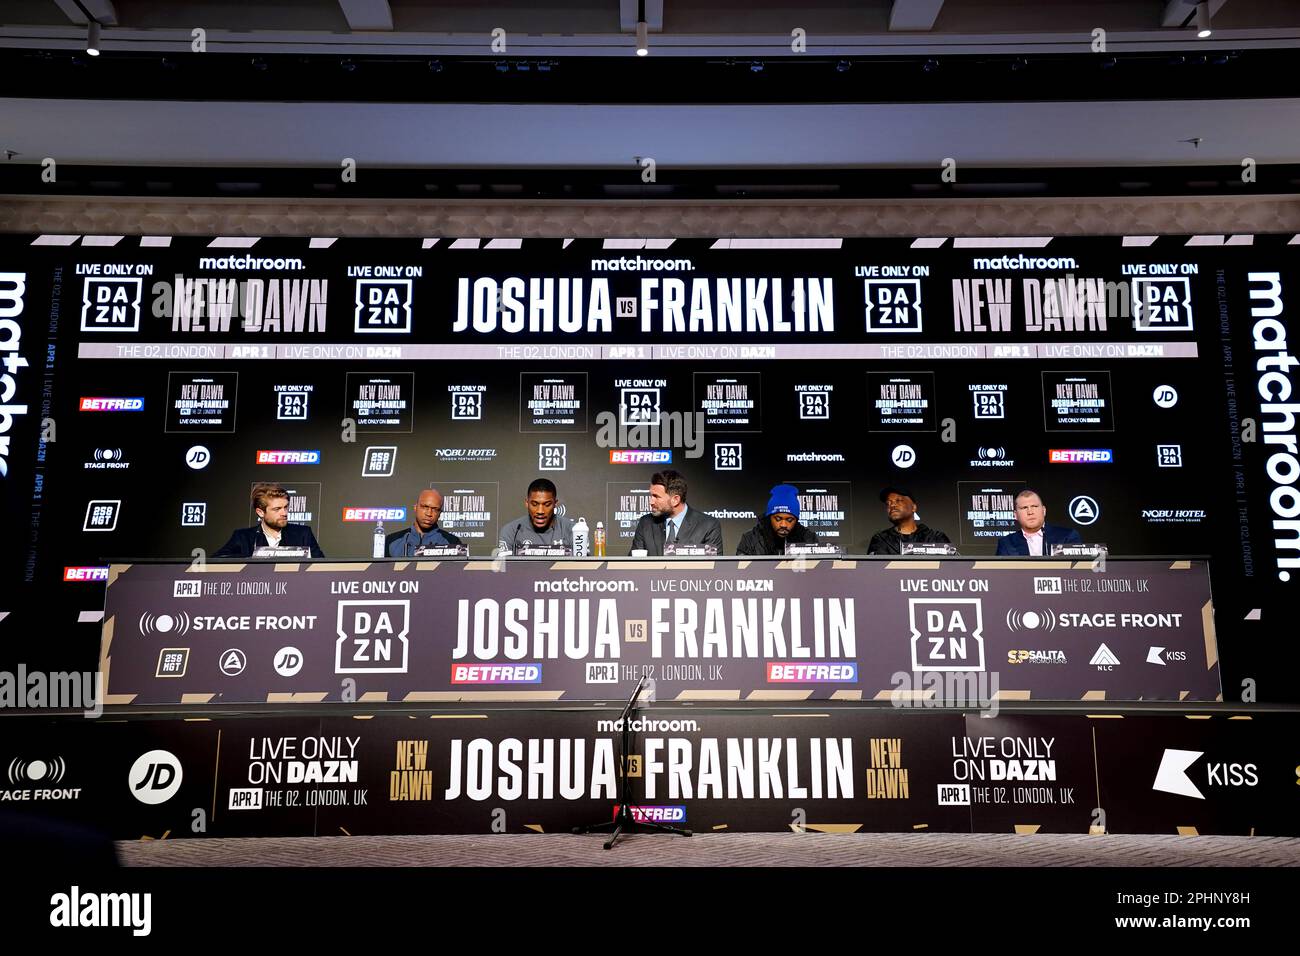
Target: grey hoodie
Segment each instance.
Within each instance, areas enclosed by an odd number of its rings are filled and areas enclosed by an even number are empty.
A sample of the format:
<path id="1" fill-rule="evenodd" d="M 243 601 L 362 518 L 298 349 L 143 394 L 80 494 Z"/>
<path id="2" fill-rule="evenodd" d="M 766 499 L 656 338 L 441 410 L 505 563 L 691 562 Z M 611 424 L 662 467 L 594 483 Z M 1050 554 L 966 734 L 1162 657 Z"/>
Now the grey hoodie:
<path id="1" fill-rule="evenodd" d="M 573 533 L 574 521 L 568 517 L 553 515 L 550 527 L 544 532 L 537 531 L 533 526 L 530 517 L 526 515 L 508 523 L 500 529 L 498 546 L 516 555 L 524 547 L 539 548 L 562 546 L 572 551 L 573 546 Z"/>

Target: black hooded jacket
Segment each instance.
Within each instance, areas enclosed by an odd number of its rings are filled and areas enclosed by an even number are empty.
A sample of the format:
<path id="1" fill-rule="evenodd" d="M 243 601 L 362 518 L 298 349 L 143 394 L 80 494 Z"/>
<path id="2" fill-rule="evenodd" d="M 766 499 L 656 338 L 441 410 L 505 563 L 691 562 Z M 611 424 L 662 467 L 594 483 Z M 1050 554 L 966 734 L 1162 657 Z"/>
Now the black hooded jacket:
<path id="1" fill-rule="evenodd" d="M 798 544 L 814 544 L 819 541 L 816 533 L 797 522 L 786 539 L 779 538 L 772 530 L 770 520 L 766 516 L 758 520 L 755 526 L 743 535 L 736 549 L 736 555 L 783 555 L 786 542 L 792 542 Z"/>

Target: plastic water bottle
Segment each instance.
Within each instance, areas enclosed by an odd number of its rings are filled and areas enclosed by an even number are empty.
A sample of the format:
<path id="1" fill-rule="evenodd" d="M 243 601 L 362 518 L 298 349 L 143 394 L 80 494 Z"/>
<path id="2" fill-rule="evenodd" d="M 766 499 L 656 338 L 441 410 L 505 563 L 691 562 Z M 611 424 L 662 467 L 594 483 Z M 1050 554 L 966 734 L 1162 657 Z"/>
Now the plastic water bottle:
<path id="1" fill-rule="evenodd" d="M 588 556 L 590 552 L 589 543 L 589 527 L 586 521 L 585 517 L 580 517 L 574 526 L 572 535 L 574 556 Z"/>
<path id="2" fill-rule="evenodd" d="M 598 521 L 596 527 L 594 541 L 594 556 L 599 557 L 606 557 L 606 532 L 602 521 Z"/>
<path id="3" fill-rule="evenodd" d="M 386 537 L 383 523 L 381 521 L 376 524 L 373 537 L 373 547 L 372 556 L 375 558 L 382 558 L 386 556 L 385 543 L 386 545 Z"/>

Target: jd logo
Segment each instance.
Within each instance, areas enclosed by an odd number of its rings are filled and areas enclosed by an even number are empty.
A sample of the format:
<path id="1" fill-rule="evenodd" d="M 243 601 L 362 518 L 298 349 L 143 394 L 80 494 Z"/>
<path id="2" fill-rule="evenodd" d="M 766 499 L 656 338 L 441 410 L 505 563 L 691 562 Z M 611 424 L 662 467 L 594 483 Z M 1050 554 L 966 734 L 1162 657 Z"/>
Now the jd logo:
<path id="1" fill-rule="evenodd" d="M 304 662 L 303 655 L 297 647 L 287 646 L 280 649 L 274 657 L 274 668 L 279 675 L 287 678 L 295 676 L 300 672 Z"/>
<path id="2" fill-rule="evenodd" d="M 205 446 L 199 445 L 194 445 L 186 453 L 185 462 L 192 470 L 200 470 L 206 468 L 211 459 L 211 455 L 209 451 Z"/>
<path id="3" fill-rule="evenodd" d="M 954 599 L 911 598 L 908 603 L 911 634 L 912 667 L 914 671 L 984 671 L 985 665 L 982 631 L 982 602 L 980 598 Z"/>
<path id="4" fill-rule="evenodd" d="M 179 760 L 170 752 L 163 750 L 154 750 L 144 754 L 137 759 L 130 770 L 128 781 L 131 793 L 140 802 L 151 805 L 162 804 L 174 796 L 179 789 L 183 778 L 182 767 Z"/>
<path id="5" fill-rule="evenodd" d="M 336 673 L 407 673 L 409 644 L 408 638 L 410 605 L 409 599 L 383 601 L 339 601 L 337 610 Z"/>

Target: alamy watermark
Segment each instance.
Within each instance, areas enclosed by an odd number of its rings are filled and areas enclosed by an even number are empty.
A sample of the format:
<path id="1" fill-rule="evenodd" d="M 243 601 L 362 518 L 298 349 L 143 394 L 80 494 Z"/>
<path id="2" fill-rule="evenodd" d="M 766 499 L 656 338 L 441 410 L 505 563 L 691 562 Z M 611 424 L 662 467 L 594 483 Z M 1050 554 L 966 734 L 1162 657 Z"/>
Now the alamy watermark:
<path id="1" fill-rule="evenodd" d="M 0 671 L 0 709 L 83 711 L 83 716 L 94 719 L 103 714 L 103 673 L 98 671 L 75 672 L 28 670 L 25 664 L 19 663 L 15 671 Z"/>
<path id="2" fill-rule="evenodd" d="M 684 449 L 686 459 L 697 459 L 703 456 L 705 417 L 703 412 L 692 413 L 653 411 L 647 407 L 623 404 L 618 412 L 602 411 L 596 414 L 596 443 L 598 447 L 610 449 Z M 638 463 L 656 463 L 653 459 Z"/>
<path id="3" fill-rule="evenodd" d="M 917 673 L 898 671 L 891 676 L 890 703 L 897 708 L 958 708 L 976 710 L 983 716 L 996 717 L 999 711 L 999 675 L 997 671 L 986 672 L 925 671 Z"/>

